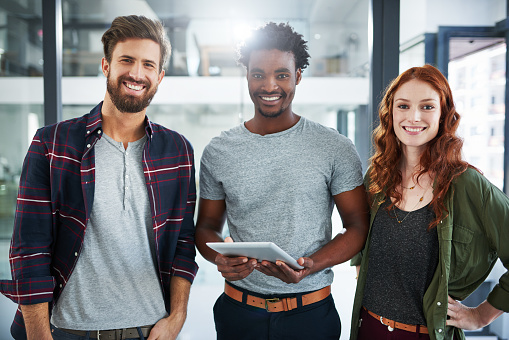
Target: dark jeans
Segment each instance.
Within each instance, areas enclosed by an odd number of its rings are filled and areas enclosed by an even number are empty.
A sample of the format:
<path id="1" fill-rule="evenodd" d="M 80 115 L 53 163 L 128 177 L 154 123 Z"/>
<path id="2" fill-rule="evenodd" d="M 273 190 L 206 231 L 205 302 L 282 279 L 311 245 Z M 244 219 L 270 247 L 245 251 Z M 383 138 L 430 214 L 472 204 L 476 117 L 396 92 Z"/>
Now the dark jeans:
<path id="1" fill-rule="evenodd" d="M 372 316 L 362 307 L 360 317 L 362 320 L 360 326 L 358 335 L 357 340 L 429 340 L 430 338 L 428 334 L 422 334 L 398 329 L 394 329 L 392 332 L 388 330 L 388 327 Z"/>
<path id="2" fill-rule="evenodd" d="M 223 293 L 214 304 L 214 317 L 218 340 L 308 340 L 313 339 L 320 340 L 324 339 L 339 340 L 341 329 L 340 319 L 333 300 L 332 295 L 318 302 L 289 311 L 271 313 L 263 309 L 246 305 L 231 298 Z M 265 298 L 272 297 L 251 293 L 250 294 Z"/>

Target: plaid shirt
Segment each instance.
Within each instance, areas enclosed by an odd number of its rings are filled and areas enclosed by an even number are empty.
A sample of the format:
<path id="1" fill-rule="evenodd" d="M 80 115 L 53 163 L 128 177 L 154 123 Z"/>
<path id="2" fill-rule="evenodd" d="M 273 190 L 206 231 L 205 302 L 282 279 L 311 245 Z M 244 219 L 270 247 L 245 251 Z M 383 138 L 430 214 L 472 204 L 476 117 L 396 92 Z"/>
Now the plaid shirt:
<path id="1" fill-rule="evenodd" d="M 0 289 L 3 294 L 18 304 L 34 304 L 48 302 L 53 306 L 68 281 L 76 264 L 83 245 L 84 236 L 94 197 L 95 179 L 94 145 L 102 137 L 102 126 L 101 103 L 84 116 L 41 128 L 37 131 L 26 156 L 21 174 L 10 254 L 10 263 L 13 280 L 0 280 Z M 142 162 L 151 209 L 159 276 L 162 287 L 167 311 L 170 312 L 170 280 L 173 275 L 182 277 L 192 282 L 196 274 L 198 267 L 195 261 L 194 224 L 193 220 L 196 198 L 194 159 L 192 146 L 182 135 L 151 122 L 145 117 L 147 140 L 143 151 Z M 23 337 L 24 330 L 22 317 L 19 308 L 10 332 Z"/>

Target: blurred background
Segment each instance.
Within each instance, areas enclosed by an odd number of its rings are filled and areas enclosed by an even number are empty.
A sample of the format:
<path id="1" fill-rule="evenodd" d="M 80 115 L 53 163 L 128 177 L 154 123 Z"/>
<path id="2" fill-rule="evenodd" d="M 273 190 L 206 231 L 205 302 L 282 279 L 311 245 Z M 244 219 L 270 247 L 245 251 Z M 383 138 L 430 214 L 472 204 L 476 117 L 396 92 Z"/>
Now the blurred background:
<path id="1" fill-rule="evenodd" d="M 106 80 L 100 69 L 102 53 L 101 36 L 116 16 L 136 14 L 159 19 L 164 23 L 173 48 L 172 56 L 166 68 L 166 76 L 148 110 L 149 119 L 184 134 L 194 145 L 197 169 L 203 149 L 212 137 L 253 117 L 253 108 L 247 89 L 244 69 L 235 63 L 235 46 L 246 37 L 251 29 L 269 21 L 287 22 L 308 41 L 311 60 L 298 87 L 293 108 L 296 113 L 340 131 L 355 143 L 365 170 L 370 154 L 370 134 L 377 121 L 376 109 L 383 89 L 401 71 L 428 63 L 436 66 L 449 78 L 458 110 L 462 116 L 460 132 L 465 139 L 464 157 L 481 170 L 496 185 L 507 193 L 509 180 L 508 162 L 507 89 L 506 85 L 508 14 L 507 0 L 243 0 L 0 0 L 0 279 L 10 278 L 8 251 L 12 231 L 17 189 L 23 160 L 35 130 L 44 125 L 85 114 L 104 98 Z M 192 288 L 188 318 L 179 340 L 216 339 L 211 308 L 223 289 L 223 281 L 216 268 L 198 256 L 200 270 Z M 342 321 L 342 340 L 348 339 L 356 273 L 347 263 L 335 267 L 333 293 Z M 489 327 L 467 334 L 472 339 L 509 339 L 509 317 L 504 315 Z M 11 301 L 0 295 L 0 339 L 11 339 L 9 329 L 16 307 Z M 489 278 L 465 303 L 475 306 L 484 299 L 505 269 L 499 262 Z M 342 231 L 341 221 L 334 211 L 335 232 Z"/>

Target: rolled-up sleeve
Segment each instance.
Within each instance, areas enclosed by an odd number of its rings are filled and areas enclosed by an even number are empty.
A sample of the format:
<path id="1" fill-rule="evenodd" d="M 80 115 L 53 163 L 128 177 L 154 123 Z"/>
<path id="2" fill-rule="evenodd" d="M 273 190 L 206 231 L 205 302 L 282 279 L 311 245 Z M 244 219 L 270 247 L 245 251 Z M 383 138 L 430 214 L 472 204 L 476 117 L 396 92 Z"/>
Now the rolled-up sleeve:
<path id="1" fill-rule="evenodd" d="M 195 245 L 195 231 L 194 216 L 196 201 L 196 188 L 194 163 L 190 171 L 190 178 L 181 178 L 181 180 L 189 181 L 189 188 L 186 200 L 186 208 L 178 239 L 172 271 L 172 275 L 183 277 L 192 283 L 198 270 L 198 267 L 195 261 L 196 252 Z"/>
<path id="2" fill-rule="evenodd" d="M 19 304 L 33 304 L 52 301 L 56 282 L 50 271 L 52 254 L 53 234 L 53 222 L 50 183 L 50 165 L 47 157 L 48 153 L 42 140 L 42 133 L 40 129 L 33 139 L 24 161 L 20 181 L 16 207 L 14 226 L 9 256 L 12 280 L 0 280 L 0 291 L 7 297 Z"/>

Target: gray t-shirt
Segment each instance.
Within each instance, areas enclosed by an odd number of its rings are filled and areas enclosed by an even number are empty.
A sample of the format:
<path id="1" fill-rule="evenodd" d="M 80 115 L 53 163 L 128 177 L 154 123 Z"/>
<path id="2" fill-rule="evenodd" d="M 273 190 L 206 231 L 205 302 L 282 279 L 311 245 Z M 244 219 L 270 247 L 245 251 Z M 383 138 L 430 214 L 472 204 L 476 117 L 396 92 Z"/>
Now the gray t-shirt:
<path id="1" fill-rule="evenodd" d="M 94 145 L 95 159 L 95 185 L 94 200 L 90 218 L 87 225 L 82 251 L 72 274 L 53 310 L 51 321 L 56 327 L 79 330 L 98 330 L 126 328 L 153 324 L 166 315 L 163 295 L 154 260 L 154 233 L 152 227 L 149 200 L 141 160 L 146 137 L 129 144 L 127 149 L 106 134 Z"/>
<path id="2" fill-rule="evenodd" d="M 235 241 L 272 241 L 295 258 L 311 255 L 332 239 L 332 228 L 331 217 L 334 205 L 333 196 L 353 189 L 362 184 L 361 164 L 353 143 L 337 131 L 301 117 L 298 123 L 288 130 L 263 136 L 252 133 L 242 124 L 212 139 L 205 149 L 201 160 L 200 179 L 200 198 L 212 200 L 225 200 L 227 217 L 230 234 Z M 276 278 L 267 276 L 255 270 L 247 278 L 233 283 L 243 288 L 263 294 L 297 293 L 319 289 L 332 283 L 333 273 L 330 268 L 304 278 L 299 284 L 287 284 Z"/>

